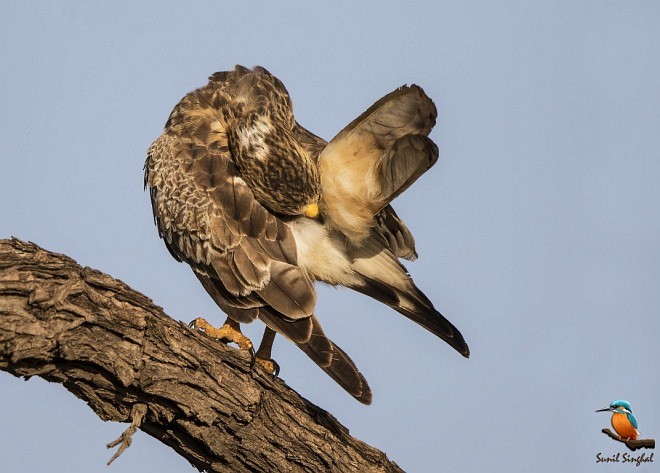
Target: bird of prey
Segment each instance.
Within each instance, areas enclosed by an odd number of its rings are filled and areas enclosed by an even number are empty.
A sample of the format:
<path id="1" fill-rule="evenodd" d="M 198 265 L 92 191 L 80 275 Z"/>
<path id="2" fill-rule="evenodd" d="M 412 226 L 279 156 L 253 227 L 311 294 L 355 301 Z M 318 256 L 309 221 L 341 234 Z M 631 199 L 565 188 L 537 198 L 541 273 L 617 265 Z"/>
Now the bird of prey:
<path id="1" fill-rule="evenodd" d="M 291 100 L 282 82 L 263 68 L 235 67 L 234 71 L 213 73 L 206 85 L 186 95 L 173 109 L 162 133 L 150 147 L 145 165 L 145 186 L 149 187 L 155 222 L 160 236 L 175 259 L 188 263 L 204 288 L 229 318 L 219 330 L 198 318 L 192 324 L 215 338 L 233 342 L 253 353 L 252 342 L 241 333 L 239 324 L 259 319 L 267 326 L 255 359 L 272 372 L 278 369 L 270 354 L 276 332 L 292 341 L 342 387 L 362 403 L 369 404 L 373 397 L 366 380 L 346 353 L 326 337 L 314 312 L 316 301 L 315 282 L 348 287 L 384 303 L 444 340 L 466 358 L 470 354 L 461 332 L 436 310 L 430 300 L 419 290 L 398 258 L 415 260 L 414 237 L 389 204 L 437 161 L 438 147 L 427 137 L 435 123 L 437 108 L 418 85 L 400 87 L 376 102 L 328 143 L 299 125 L 294 118 Z"/>

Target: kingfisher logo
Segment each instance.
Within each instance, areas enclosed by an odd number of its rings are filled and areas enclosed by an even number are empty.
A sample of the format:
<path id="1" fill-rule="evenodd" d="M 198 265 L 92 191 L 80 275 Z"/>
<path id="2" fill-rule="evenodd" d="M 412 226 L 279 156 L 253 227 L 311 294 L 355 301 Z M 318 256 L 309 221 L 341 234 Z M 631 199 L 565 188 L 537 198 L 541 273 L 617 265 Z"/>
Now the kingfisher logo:
<path id="1" fill-rule="evenodd" d="M 650 438 L 646 439 L 640 438 L 637 420 L 633 413 L 631 404 L 624 400 L 615 400 L 607 407 L 595 411 L 598 412 L 611 412 L 611 422 L 614 432 L 608 428 L 602 429 L 602 432 L 610 437 L 614 440 L 625 444 L 632 451 L 644 448 L 651 449 L 655 449 L 655 440 Z M 635 456 L 628 453 L 619 453 L 608 456 L 598 453 L 596 456 L 596 463 L 633 463 L 639 466 L 643 463 L 651 463 L 654 461 L 652 452 L 649 456 L 645 453 Z"/>

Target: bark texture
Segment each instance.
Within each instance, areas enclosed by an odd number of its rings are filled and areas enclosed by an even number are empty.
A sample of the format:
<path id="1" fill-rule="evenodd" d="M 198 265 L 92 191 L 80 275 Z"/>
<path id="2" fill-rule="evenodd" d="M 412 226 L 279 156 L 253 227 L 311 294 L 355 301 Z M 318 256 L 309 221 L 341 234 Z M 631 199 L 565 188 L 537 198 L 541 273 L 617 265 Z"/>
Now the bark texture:
<path id="1" fill-rule="evenodd" d="M 0 241 L 0 369 L 20 377 L 38 376 L 61 384 L 93 409 L 101 419 L 131 423 L 125 434 L 113 443 L 123 448 L 129 445 L 132 432 L 139 428 L 174 449 L 200 470 L 216 472 L 398 472 L 403 471 L 383 453 L 354 438 L 332 415 L 302 398 L 278 379 L 274 379 L 259 367 L 249 370 L 249 355 L 211 339 L 170 318 L 147 297 L 108 275 L 80 265 L 66 256 L 46 251 L 34 244 L 13 239 Z"/>

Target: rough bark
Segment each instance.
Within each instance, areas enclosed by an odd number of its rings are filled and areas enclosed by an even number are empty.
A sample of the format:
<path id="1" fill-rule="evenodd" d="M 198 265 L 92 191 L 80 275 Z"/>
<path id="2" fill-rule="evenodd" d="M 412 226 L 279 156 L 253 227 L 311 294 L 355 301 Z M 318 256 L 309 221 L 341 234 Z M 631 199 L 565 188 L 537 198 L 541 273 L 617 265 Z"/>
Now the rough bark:
<path id="1" fill-rule="evenodd" d="M 14 239 L 0 241 L 0 369 L 20 377 L 39 376 L 49 381 L 59 383 L 90 406 L 101 419 L 133 423 L 114 444 L 124 448 L 130 444 L 130 437 L 137 427 L 173 448 L 200 470 L 219 472 L 266 472 L 270 471 L 315 472 L 327 471 L 368 472 L 398 472 L 403 471 L 383 453 L 350 436 L 347 430 L 330 414 L 302 398 L 278 379 L 274 379 L 260 368 L 249 369 L 249 355 L 211 339 L 170 318 L 148 298 L 108 275 L 79 265 L 69 257 L 46 251 L 33 244 Z"/>
<path id="2" fill-rule="evenodd" d="M 630 450 L 634 451 L 638 449 L 645 448 L 655 449 L 655 439 L 624 439 L 607 428 L 603 428 L 602 432 L 617 441 L 624 443 Z"/>

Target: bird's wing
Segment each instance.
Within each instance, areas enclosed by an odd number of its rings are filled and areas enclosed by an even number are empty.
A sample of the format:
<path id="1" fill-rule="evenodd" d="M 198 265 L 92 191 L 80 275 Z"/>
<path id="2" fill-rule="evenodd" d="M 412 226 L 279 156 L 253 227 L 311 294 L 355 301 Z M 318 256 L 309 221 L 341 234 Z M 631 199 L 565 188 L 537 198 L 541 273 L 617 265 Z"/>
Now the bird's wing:
<path id="1" fill-rule="evenodd" d="M 192 233 L 190 222 L 186 227 L 186 240 L 178 239 L 176 230 L 166 230 L 163 235 L 170 250 L 180 259 L 189 263 L 202 284 L 218 305 L 231 317 L 240 322 L 249 322 L 258 317 L 272 329 L 290 339 L 344 389 L 362 403 L 371 404 L 372 395 L 366 380 L 349 357 L 325 335 L 312 311 L 315 304 L 315 292 L 308 276 L 297 264 L 295 242 L 289 227 L 259 204 L 237 174 L 229 159 L 204 150 L 189 167 L 194 180 L 189 184 L 198 190 L 192 192 L 207 197 L 206 211 L 211 213 L 206 232 L 203 225 Z M 203 215 L 195 214 L 193 221 L 204 221 L 204 209 L 198 209 Z M 175 144 L 173 152 L 180 155 L 184 151 Z"/>
<path id="2" fill-rule="evenodd" d="M 628 419 L 635 429 L 639 428 L 638 427 L 638 424 L 636 419 L 634 415 L 631 413 L 626 413 Z"/>
<path id="3" fill-rule="evenodd" d="M 288 226 L 259 203 L 250 189 L 241 178 L 226 145 L 221 141 L 214 141 L 212 132 L 204 137 L 178 135 L 166 132 L 151 146 L 147 163 L 147 176 L 156 222 L 169 250 L 178 260 L 187 262 L 218 305 L 231 317 L 240 322 L 248 322 L 259 316 L 261 307 L 269 307 L 284 320 L 302 322 L 282 325 L 281 333 L 297 342 L 306 342 L 312 334 L 311 316 L 316 300 L 316 294 L 311 281 L 303 269 L 297 266 L 296 244 Z M 176 170 L 165 173 L 159 166 L 172 166 Z M 164 183 L 162 179 L 178 179 L 176 183 Z"/>
<path id="4" fill-rule="evenodd" d="M 318 157 L 327 144 L 327 142 L 303 127 L 296 122 L 293 131 L 294 135 L 297 140 L 305 150 L 312 158 L 316 162 L 318 161 Z"/>
<path id="5" fill-rule="evenodd" d="M 408 187 L 438 160 L 438 147 L 427 137 L 435 122 L 437 111 L 431 99 L 416 85 L 400 88 L 382 98 L 340 132 L 322 151 L 318 160 L 323 190 L 322 209 L 330 224 L 347 235 L 356 244 L 368 236 L 375 223 L 373 217 Z"/>
<path id="6" fill-rule="evenodd" d="M 363 403 L 371 403 L 371 393 L 366 381 L 346 354 L 326 337 L 313 314 L 316 296 L 311 280 L 305 271 L 298 266 L 296 241 L 288 225 L 257 200 L 252 190 L 242 178 L 228 142 L 228 128 L 235 113 L 226 113 L 225 102 L 232 99 L 231 93 L 226 93 L 225 86 L 248 89 L 262 79 L 250 77 L 251 71 L 237 66 L 236 71 L 213 74 L 208 86 L 187 95 L 170 115 L 165 131 L 150 148 L 145 166 L 145 185 L 149 185 L 155 221 L 168 249 L 177 260 L 187 262 L 211 297 L 231 318 L 239 322 L 249 322 L 258 317 L 274 330 L 295 342 L 302 350 L 348 392 Z M 293 136 L 314 160 L 327 143 L 291 121 Z M 293 120 L 287 93 L 279 81 L 272 77 L 272 85 L 266 81 L 261 85 L 274 88 L 278 103 L 270 105 L 277 109 L 280 121 Z M 268 72 L 259 68 L 254 73 L 263 76 Z M 257 103 L 256 110 L 268 103 Z M 263 98 L 257 94 L 256 102 Z"/>
<path id="7" fill-rule="evenodd" d="M 332 141 L 344 139 L 352 135 L 363 133 L 374 135 L 382 148 L 389 148 L 396 140 L 408 134 L 417 134 L 428 136 L 435 123 L 437 115 L 437 110 L 433 102 L 418 85 L 400 87 L 377 101 L 363 113 L 346 126 Z"/>
<path id="8" fill-rule="evenodd" d="M 413 261 L 418 257 L 415 248 L 415 241 L 412 234 L 403 221 L 398 216 L 390 204 L 389 204 L 376 214 L 374 231 L 380 236 L 389 250 L 398 257 Z M 327 142 L 296 123 L 294 130 L 294 134 L 303 147 L 317 163 L 318 157 L 327 144 Z"/>
<path id="9" fill-rule="evenodd" d="M 373 232 L 382 239 L 385 246 L 390 251 L 397 257 L 406 259 L 410 261 L 416 260 L 418 256 L 415 247 L 415 241 L 412 234 L 403 221 L 398 216 L 390 204 L 389 204 L 376 215 L 376 225 Z"/>

